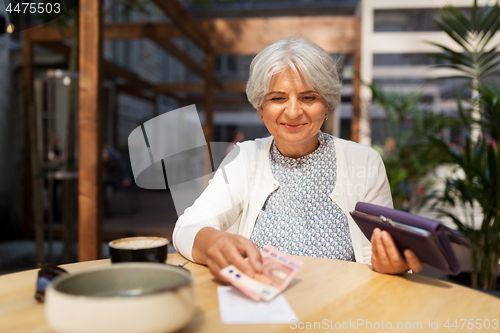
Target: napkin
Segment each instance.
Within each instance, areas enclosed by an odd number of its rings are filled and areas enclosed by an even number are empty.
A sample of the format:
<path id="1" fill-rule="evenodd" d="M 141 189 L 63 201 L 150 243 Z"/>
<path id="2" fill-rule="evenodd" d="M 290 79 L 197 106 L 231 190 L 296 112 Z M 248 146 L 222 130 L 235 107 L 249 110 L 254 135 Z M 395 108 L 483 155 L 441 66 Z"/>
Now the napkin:
<path id="1" fill-rule="evenodd" d="M 217 289 L 221 323 L 228 325 L 240 325 L 263 324 L 290 324 L 292 320 L 298 321 L 298 318 L 282 293 L 270 302 L 255 302 L 247 297 L 242 292 L 231 286 L 219 286 Z"/>

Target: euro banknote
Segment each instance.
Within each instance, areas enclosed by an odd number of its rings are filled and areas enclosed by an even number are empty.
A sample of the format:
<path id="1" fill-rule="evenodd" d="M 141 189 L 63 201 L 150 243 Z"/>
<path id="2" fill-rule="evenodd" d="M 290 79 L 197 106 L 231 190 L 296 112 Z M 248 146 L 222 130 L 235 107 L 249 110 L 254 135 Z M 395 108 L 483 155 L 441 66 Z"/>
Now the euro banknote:
<path id="1" fill-rule="evenodd" d="M 267 302 L 271 300 L 279 294 L 281 290 L 272 286 L 264 284 L 250 277 L 243 273 L 234 266 L 231 265 L 221 270 L 221 275 L 225 277 L 231 284 L 253 300 L 258 301 L 263 300 Z"/>
<path id="2" fill-rule="evenodd" d="M 254 278 L 262 283 L 276 287 L 282 291 L 285 290 L 301 267 L 303 263 L 302 261 L 289 255 L 282 253 L 268 243 L 261 252 L 263 264 L 262 273 L 257 273 Z"/>
<path id="3" fill-rule="evenodd" d="M 234 286 L 255 301 L 263 300 L 270 301 L 280 293 L 285 290 L 303 264 L 301 260 L 282 253 L 268 243 L 261 252 L 263 267 L 262 272 L 257 274 L 252 278 L 238 270 L 235 266 L 231 265 L 221 270 L 221 274 Z"/>

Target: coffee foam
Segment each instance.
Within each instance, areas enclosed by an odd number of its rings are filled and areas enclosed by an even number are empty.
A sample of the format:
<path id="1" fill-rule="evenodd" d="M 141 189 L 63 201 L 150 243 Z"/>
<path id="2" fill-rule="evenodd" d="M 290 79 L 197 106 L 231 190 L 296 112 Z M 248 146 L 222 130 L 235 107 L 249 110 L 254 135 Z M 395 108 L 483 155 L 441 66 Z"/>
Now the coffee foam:
<path id="1" fill-rule="evenodd" d="M 115 240 L 109 243 L 110 246 L 116 249 L 127 249 L 131 250 L 146 249 L 154 248 L 166 245 L 169 241 L 167 239 L 156 237 L 130 237 L 132 238 L 127 238 Z"/>

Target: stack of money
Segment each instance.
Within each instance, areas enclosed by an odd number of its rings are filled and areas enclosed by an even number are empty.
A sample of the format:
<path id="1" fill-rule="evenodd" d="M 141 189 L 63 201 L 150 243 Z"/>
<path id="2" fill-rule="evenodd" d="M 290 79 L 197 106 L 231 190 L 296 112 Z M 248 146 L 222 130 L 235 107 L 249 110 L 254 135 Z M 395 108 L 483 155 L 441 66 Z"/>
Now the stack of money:
<path id="1" fill-rule="evenodd" d="M 231 284 L 255 301 L 263 300 L 267 302 L 273 299 L 287 287 L 304 262 L 291 256 L 282 253 L 272 246 L 268 244 L 261 252 L 263 263 L 263 268 L 262 273 L 258 273 L 252 278 L 243 273 L 234 266 L 231 265 L 221 270 L 221 275 L 225 277 Z"/>

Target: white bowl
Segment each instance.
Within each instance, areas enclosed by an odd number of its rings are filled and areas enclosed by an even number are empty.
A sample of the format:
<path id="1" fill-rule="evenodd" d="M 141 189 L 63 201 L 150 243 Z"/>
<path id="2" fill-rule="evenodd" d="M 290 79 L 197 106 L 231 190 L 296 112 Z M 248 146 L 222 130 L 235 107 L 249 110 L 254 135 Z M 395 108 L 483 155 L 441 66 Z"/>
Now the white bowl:
<path id="1" fill-rule="evenodd" d="M 110 333 L 117 332 L 126 333 L 171 332 L 179 329 L 186 325 L 193 316 L 195 311 L 195 301 L 191 275 L 188 271 L 180 267 L 154 263 L 118 263 L 109 267 L 89 270 L 73 274 L 62 275 L 56 278 L 46 291 L 45 312 L 47 321 L 50 327 L 58 332 L 73 333 Z"/>

